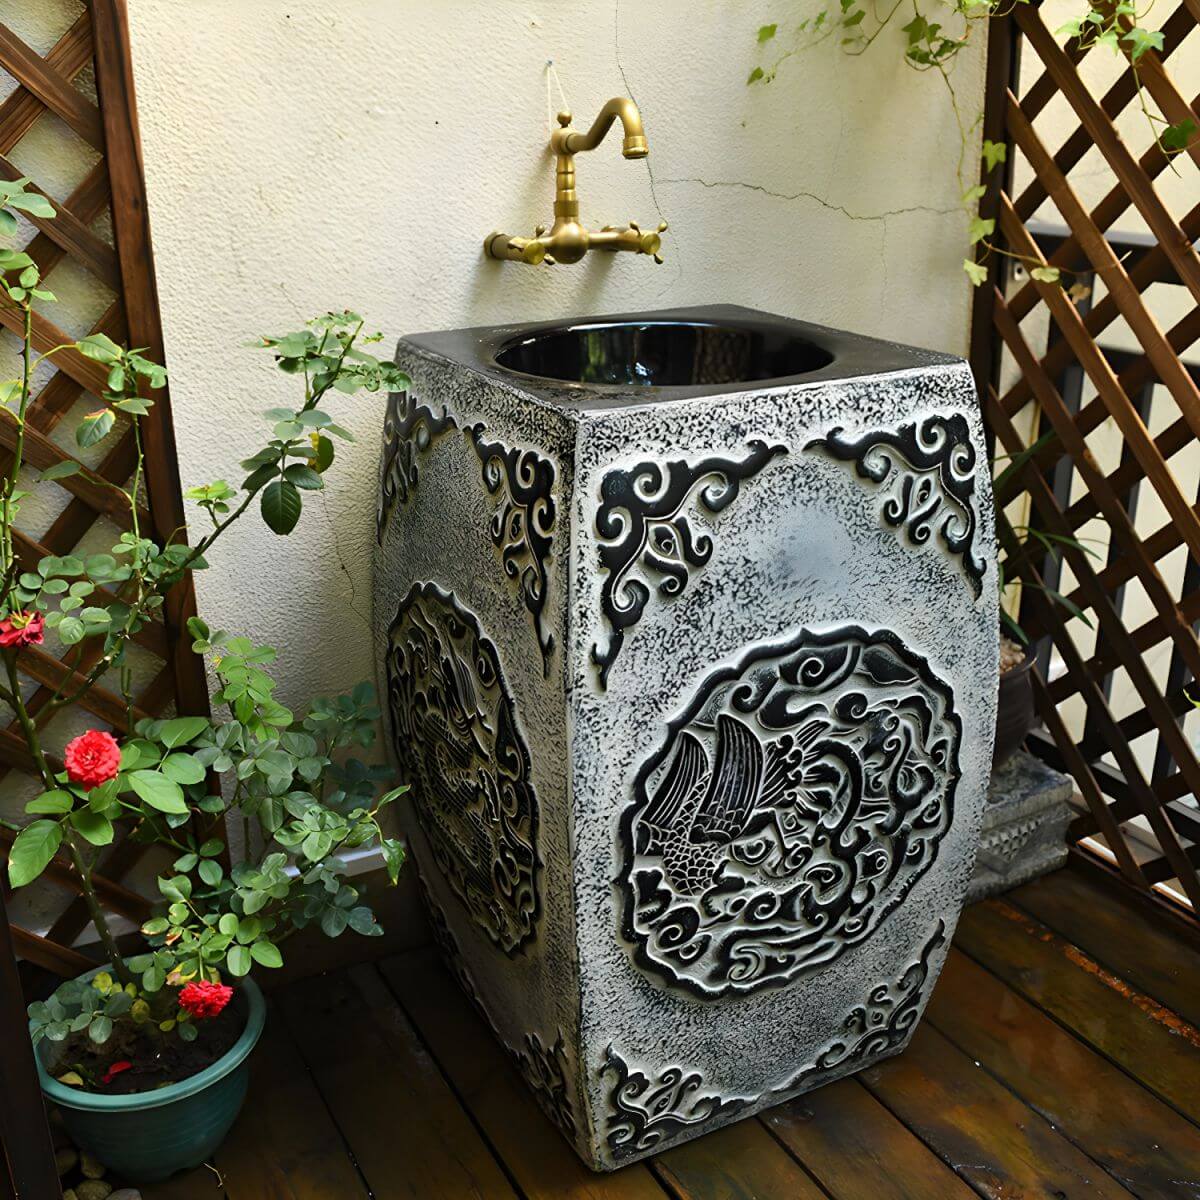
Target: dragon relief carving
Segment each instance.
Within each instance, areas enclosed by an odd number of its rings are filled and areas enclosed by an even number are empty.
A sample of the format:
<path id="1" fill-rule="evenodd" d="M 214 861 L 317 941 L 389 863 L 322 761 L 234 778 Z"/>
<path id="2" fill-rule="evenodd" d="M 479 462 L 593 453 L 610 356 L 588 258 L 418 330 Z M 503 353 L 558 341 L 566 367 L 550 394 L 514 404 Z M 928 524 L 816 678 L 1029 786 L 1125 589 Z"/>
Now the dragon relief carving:
<path id="1" fill-rule="evenodd" d="M 414 807 L 438 868 L 481 930 L 505 953 L 512 955 L 534 936 L 540 907 L 536 881 L 538 808 L 530 776 L 530 760 L 494 644 L 482 632 L 476 616 L 460 606 L 456 598 L 431 583 L 417 583 L 402 602 L 390 627 L 386 661 L 388 699 L 396 757 L 413 785 Z"/>
<path id="2" fill-rule="evenodd" d="M 377 522 L 377 540 L 381 545 L 393 512 L 398 504 L 406 504 L 418 481 L 418 459 L 425 454 L 442 435 L 457 428 L 456 422 L 443 405 L 440 415 L 420 402 L 411 390 L 393 392 L 389 397 L 384 423 Z"/>
<path id="3" fill-rule="evenodd" d="M 591 651 L 601 688 L 606 688 L 609 673 L 622 648 L 627 631 L 639 622 L 654 590 L 664 600 L 682 594 L 692 571 L 708 564 L 715 549 L 712 537 L 695 529 L 693 507 L 713 517 L 724 511 L 737 497 L 742 484 L 763 469 L 771 459 L 786 452 L 786 447 L 755 439 L 748 443 L 749 454 L 741 458 L 712 455 L 696 461 L 642 462 L 629 469 L 611 469 L 604 474 L 600 487 L 601 499 L 595 521 L 600 541 L 598 558 L 605 574 L 601 594 L 601 608 L 610 630 L 606 646 L 594 645 Z"/>
<path id="4" fill-rule="evenodd" d="M 934 415 L 900 426 L 896 431 L 869 431 L 854 439 L 838 426 L 808 444 L 805 449 L 818 448 L 839 462 L 854 463 L 856 474 L 883 497 L 879 513 L 884 523 L 916 547 L 924 547 L 936 536 L 943 549 L 958 561 L 976 600 L 981 596 L 986 563 L 976 552 L 977 522 L 973 503 L 977 456 L 964 415 Z"/>
<path id="5" fill-rule="evenodd" d="M 544 675 L 548 675 L 554 642 L 543 618 L 548 588 L 548 563 L 551 556 L 556 512 L 553 491 L 556 471 L 553 462 L 536 451 L 485 440 L 483 424 L 477 424 L 466 431 L 481 461 L 483 483 L 489 494 L 498 498 L 498 505 L 489 524 L 490 537 L 499 555 L 505 575 L 515 586 L 531 617 L 543 663 Z"/>
<path id="6" fill-rule="evenodd" d="M 671 722 L 665 744 L 642 766 L 620 827 L 623 861 L 619 876 L 624 932 L 641 967 L 706 1000 L 781 985 L 826 964 L 871 935 L 931 866 L 952 819 L 961 729 L 950 687 L 892 633 L 844 626 L 821 632 L 803 630 L 786 642 L 754 646 L 738 664 L 718 670 L 702 684 L 681 717 Z"/>

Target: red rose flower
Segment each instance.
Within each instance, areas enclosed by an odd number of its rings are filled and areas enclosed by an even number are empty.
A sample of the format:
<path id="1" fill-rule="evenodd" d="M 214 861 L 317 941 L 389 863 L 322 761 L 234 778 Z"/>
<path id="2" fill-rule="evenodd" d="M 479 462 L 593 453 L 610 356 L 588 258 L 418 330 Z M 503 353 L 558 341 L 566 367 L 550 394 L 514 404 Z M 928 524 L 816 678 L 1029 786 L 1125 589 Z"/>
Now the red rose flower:
<path id="1" fill-rule="evenodd" d="M 29 612 L 17 611 L 0 620 L 0 648 L 22 647 L 28 645 L 38 645 L 44 641 L 44 616 L 38 611 Z"/>
<path id="2" fill-rule="evenodd" d="M 64 760 L 69 780 L 89 790 L 106 782 L 117 775 L 120 763 L 120 748 L 115 738 L 107 731 L 89 730 L 67 744 L 64 754 Z"/>
<path id="3" fill-rule="evenodd" d="M 180 1006 L 198 1020 L 217 1016 L 226 1007 L 233 995 L 233 989 L 228 986 L 201 980 L 188 983 L 179 993 L 178 1001 Z"/>
<path id="4" fill-rule="evenodd" d="M 111 1064 L 101 1079 L 102 1084 L 108 1085 L 117 1074 L 132 1068 L 132 1064 L 130 1061 L 120 1060 Z"/>

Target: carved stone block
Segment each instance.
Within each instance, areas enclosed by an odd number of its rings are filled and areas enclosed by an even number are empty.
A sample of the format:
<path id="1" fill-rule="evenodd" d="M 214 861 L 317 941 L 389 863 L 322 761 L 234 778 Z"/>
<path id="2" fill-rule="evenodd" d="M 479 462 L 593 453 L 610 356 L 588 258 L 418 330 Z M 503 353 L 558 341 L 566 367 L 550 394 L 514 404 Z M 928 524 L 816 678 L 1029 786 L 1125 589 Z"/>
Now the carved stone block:
<path id="1" fill-rule="evenodd" d="M 414 789 L 404 817 L 441 951 L 557 1125 L 591 1167 L 610 1169 L 869 1065 L 906 1046 L 939 971 L 972 874 L 991 756 L 997 678 L 996 581 L 988 465 L 972 377 L 960 360 L 726 306 L 592 321 L 564 332 L 572 354 L 538 358 L 546 325 L 468 330 L 403 338 L 396 356 L 413 385 L 388 401 L 377 526 L 375 629 L 390 746 Z"/>
<path id="2" fill-rule="evenodd" d="M 1067 827 L 1073 814 L 1070 805 L 1074 782 L 1024 750 L 1019 750 L 991 776 L 975 868 L 967 899 L 968 903 L 1003 892 L 1062 866 L 1068 857 Z"/>

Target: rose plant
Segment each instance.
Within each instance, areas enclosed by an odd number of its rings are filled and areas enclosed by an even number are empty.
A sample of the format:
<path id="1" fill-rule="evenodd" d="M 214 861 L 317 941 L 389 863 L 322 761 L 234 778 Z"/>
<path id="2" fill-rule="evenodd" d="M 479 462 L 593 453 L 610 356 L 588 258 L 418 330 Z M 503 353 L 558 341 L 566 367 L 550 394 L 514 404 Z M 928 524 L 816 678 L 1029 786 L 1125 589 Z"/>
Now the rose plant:
<path id="1" fill-rule="evenodd" d="M 162 366 L 98 333 L 36 353 L 34 305 L 54 301 L 30 255 L 0 248 L 0 302 L 18 317 L 22 333 L 19 375 L 0 384 L 0 418 L 11 429 L 11 462 L 0 486 L 0 698 L 16 718 L 40 785 L 8 849 L 7 878 L 14 889 L 30 885 L 58 855 L 74 874 L 107 961 L 100 973 L 69 982 L 29 1009 L 34 1040 L 61 1044 L 56 1059 L 60 1082 L 98 1092 L 139 1074 L 135 1067 L 171 1060 L 164 1048 L 190 1042 L 226 1012 L 238 982 L 254 968 L 281 967 L 286 939 L 311 924 L 330 936 L 380 933 L 379 924 L 341 863 L 344 850 L 378 845 L 394 883 L 403 859 L 402 844 L 387 836 L 380 819 L 404 787 L 385 789 L 392 772 L 360 761 L 354 751 L 372 744 L 379 713 L 369 684 L 294 713 L 275 698 L 275 650 L 189 620 L 194 651 L 206 657 L 215 679 L 214 715 L 134 720 L 129 644 L 162 611 L 166 594 L 191 571 L 206 568 L 212 548 L 255 503 L 275 534 L 289 534 L 302 515 L 303 492 L 321 490 L 335 458 L 335 441 L 352 437 L 325 409 L 336 396 L 403 387 L 408 382 L 396 368 L 369 355 L 361 317 L 349 312 L 326 314 L 299 331 L 258 341 L 304 390 L 298 406 L 269 410 L 270 437 L 241 464 L 246 474 L 238 487 L 219 478 L 186 491 L 205 528 L 189 545 L 183 529 L 160 545 L 144 528 L 142 423 L 167 375 Z M 98 444 L 120 427 L 131 429 L 137 450 L 123 531 L 109 553 L 31 557 L 14 531 L 31 473 L 23 452 L 38 367 L 71 348 L 106 369 L 106 386 L 74 432 L 81 449 Z M 172 865 L 159 876 L 153 915 L 141 926 L 145 951 L 124 958 L 96 893 L 92 872 L 117 835 L 168 849 Z M 109 677 L 115 679 L 130 719 L 123 730 L 91 729 L 66 744 L 59 770 L 45 742 L 53 717 Z M 20 686 L 20 663 L 52 637 L 67 648 L 62 682 L 36 710 Z M 53 205 L 24 180 L 0 181 L 0 235 L 16 233 L 20 215 L 53 218 Z M 240 825 L 245 856 L 231 865 L 221 833 L 231 819 Z M 40 471 L 41 479 L 62 479 L 87 469 L 71 456 Z M 162 1086 L 148 1067 L 144 1087 Z"/>

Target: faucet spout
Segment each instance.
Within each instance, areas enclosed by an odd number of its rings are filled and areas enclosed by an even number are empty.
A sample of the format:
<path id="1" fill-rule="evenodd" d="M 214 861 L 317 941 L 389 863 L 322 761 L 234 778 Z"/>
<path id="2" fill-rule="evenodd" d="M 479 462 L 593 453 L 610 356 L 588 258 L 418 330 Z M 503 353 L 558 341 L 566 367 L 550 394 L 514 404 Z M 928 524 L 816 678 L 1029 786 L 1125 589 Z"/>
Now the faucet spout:
<path id="1" fill-rule="evenodd" d="M 647 156 L 648 148 L 639 109 L 631 99 L 624 97 L 615 97 L 606 103 L 586 134 L 575 131 L 567 131 L 562 138 L 562 149 L 569 154 L 592 150 L 602 142 L 614 120 L 620 119 L 624 133 L 622 152 L 625 159 L 639 159 Z"/>

